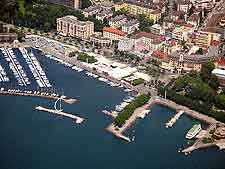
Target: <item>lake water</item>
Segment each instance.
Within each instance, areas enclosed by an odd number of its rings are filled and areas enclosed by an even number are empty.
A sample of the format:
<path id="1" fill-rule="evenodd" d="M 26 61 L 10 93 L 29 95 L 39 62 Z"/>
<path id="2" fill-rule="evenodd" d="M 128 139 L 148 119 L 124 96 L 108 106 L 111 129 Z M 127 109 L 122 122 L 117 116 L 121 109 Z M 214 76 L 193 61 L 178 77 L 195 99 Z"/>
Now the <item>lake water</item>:
<path id="1" fill-rule="evenodd" d="M 87 119 L 83 124 L 77 125 L 69 119 L 34 110 L 35 106 L 40 105 L 52 108 L 55 102 L 38 98 L 3 96 L 0 97 L 1 114 L 0 121 L 0 168 L 3 169 L 109 169 L 225 169 L 225 152 L 212 148 L 194 151 L 191 155 L 187 156 L 177 151 L 181 148 L 184 148 L 187 144 L 185 137 L 186 132 L 192 127 L 195 121 L 186 116 L 182 116 L 173 128 L 165 129 L 165 123 L 170 119 L 174 112 L 173 110 L 157 105 L 153 106 L 151 113 L 143 120 L 138 120 L 126 134 L 131 136 L 135 135 L 135 140 L 132 144 L 116 138 L 104 129 L 111 123 L 111 119 L 101 112 L 104 109 L 113 109 L 115 105 L 120 103 L 127 94 L 121 89 L 109 87 L 104 83 L 87 76 L 83 73 L 78 73 L 39 55 L 39 59 L 52 85 L 64 91 L 64 94 L 78 99 L 78 102 L 72 105 L 63 104 L 64 111 L 73 113 Z M 0 57 L 1 64 L 6 68 L 4 60 Z M 16 82 L 12 74 L 8 73 L 12 81 Z"/>

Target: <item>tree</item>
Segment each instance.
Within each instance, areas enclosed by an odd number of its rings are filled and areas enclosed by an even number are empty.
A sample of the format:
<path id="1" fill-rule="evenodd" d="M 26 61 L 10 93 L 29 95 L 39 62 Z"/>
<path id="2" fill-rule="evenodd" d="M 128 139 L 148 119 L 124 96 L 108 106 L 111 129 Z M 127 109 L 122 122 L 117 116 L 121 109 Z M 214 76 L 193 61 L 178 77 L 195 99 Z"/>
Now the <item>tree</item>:
<path id="1" fill-rule="evenodd" d="M 217 107 L 223 109 L 225 109 L 225 94 L 218 94 L 220 95 L 216 96 L 215 100 L 216 104 Z"/>
<path id="2" fill-rule="evenodd" d="M 208 83 L 211 78 L 211 73 L 212 71 L 215 67 L 214 63 L 211 61 L 208 62 L 202 65 L 202 67 L 200 72 L 200 76 L 203 81 L 207 83 Z"/>
<path id="3" fill-rule="evenodd" d="M 92 2 L 89 0 L 81 0 L 81 8 L 83 9 L 87 8 L 92 5 Z"/>
<path id="4" fill-rule="evenodd" d="M 204 49 L 200 48 L 196 51 L 196 55 L 197 54 L 203 55 L 203 50 Z"/>
<path id="5" fill-rule="evenodd" d="M 140 30 L 143 31 L 150 32 L 150 25 L 151 27 L 154 23 L 154 21 L 153 20 L 146 17 L 146 15 L 142 14 L 138 16 L 138 17 L 140 24 Z"/>

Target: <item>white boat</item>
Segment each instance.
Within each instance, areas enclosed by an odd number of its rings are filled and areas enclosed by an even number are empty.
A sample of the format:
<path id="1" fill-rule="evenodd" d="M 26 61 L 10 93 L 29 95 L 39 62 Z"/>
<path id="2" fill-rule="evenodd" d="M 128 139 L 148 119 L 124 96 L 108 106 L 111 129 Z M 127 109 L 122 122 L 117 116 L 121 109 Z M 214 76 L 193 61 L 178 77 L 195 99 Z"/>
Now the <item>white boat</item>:
<path id="1" fill-rule="evenodd" d="M 191 139 L 195 137 L 202 129 L 200 124 L 196 124 L 187 132 L 186 137 L 187 139 Z"/>

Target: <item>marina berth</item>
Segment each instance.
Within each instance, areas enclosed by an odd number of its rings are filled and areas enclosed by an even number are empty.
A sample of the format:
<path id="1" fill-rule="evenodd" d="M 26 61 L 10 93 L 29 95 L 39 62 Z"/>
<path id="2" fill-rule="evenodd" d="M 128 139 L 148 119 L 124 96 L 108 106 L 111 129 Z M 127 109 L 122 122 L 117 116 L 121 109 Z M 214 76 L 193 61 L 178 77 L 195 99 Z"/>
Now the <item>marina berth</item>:
<path id="1" fill-rule="evenodd" d="M 33 53 L 31 53 L 29 54 L 27 50 L 23 48 L 19 48 L 20 52 L 21 52 L 23 57 L 24 57 L 27 64 L 28 64 L 29 68 L 31 71 L 39 87 L 51 87 L 51 85 L 48 79 L 39 62 L 36 57 L 35 57 Z"/>
<path id="2" fill-rule="evenodd" d="M 27 75 L 18 61 L 12 49 L 13 48 L 7 48 L 9 49 L 3 48 L 1 48 L 3 54 L 7 62 L 8 62 L 9 66 L 13 73 L 17 81 L 19 86 L 26 86 L 31 84 L 28 77 L 27 76 Z"/>
<path id="3" fill-rule="evenodd" d="M 9 82 L 9 78 L 7 76 L 5 71 L 1 65 L 0 66 L 0 82 Z"/>

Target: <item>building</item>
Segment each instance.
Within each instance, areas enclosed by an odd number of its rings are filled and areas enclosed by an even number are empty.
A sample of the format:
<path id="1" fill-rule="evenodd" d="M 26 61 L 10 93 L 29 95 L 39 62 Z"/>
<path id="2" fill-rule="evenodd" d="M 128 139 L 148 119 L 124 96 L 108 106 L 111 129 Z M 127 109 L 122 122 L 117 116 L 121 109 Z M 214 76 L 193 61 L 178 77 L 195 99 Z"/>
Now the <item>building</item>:
<path id="1" fill-rule="evenodd" d="M 120 40 L 124 38 L 125 37 L 125 33 L 124 32 L 114 28 L 110 27 L 104 27 L 103 30 L 103 37 L 108 38 L 112 40 Z"/>
<path id="2" fill-rule="evenodd" d="M 165 36 L 155 34 L 151 33 L 144 32 L 140 32 L 138 33 L 137 33 L 133 36 L 132 37 L 133 41 L 134 39 L 134 44 L 135 50 L 140 51 L 146 51 L 144 50 L 152 51 L 163 48 L 163 46 L 165 42 Z"/>
<path id="3" fill-rule="evenodd" d="M 15 33 L 0 33 L 0 43 L 13 43 L 16 39 L 17 41 L 17 34 Z"/>
<path id="4" fill-rule="evenodd" d="M 112 40 L 108 38 L 103 37 L 102 35 L 100 35 L 94 34 L 90 36 L 91 43 L 92 41 L 95 46 L 106 47 L 110 47 L 112 43 Z"/>
<path id="5" fill-rule="evenodd" d="M 214 7 L 215 1 L 216 0 L 196 0 L 194 4 L 194 5 L 196 9 L 204 9 L 208 11 L 209 11 Z"/>
<path id="6" fill-rule="evenodd" d="M 158 24 L 155 24 L 151 26 L 151 32 L 155 34 L 164 35 L 165 35 L 165 31 L 163 27 L 162 26 Z"/>
<path id="7" fill-rule="evenodd" d="M 200 18 L 198 14 L 197 13 L 193 13 L 188 19 L 187 23 L 189 23 L 193 25 L 194 25 L 195 29 L 196 28 L 198 27 L 200 22 Z"/>
<path id="8" fill-rule="evenodd" d="M 131 51 L 133 49 L 134 45 L 134 41 L 133 40 L 128 38 L 125 38 L 121 40 L 118 42 L 118 50 L 121 51 Z"/>
<path id="9" fill-rule="evenodd" d="M 124 24 L 122 26 L 122 31 L 128 34 L 130 34 L 136 31 L 137 30 L 139 30 L 139 26 L 140 24 L 138 20 L 137 19 L 134 19 L 130 20 Z"/>
<path id="10" fill-rule="evenodd" d="M 89 39 L 90 37 L 94 32 L 94 23 L 89 21 L 81 21 L 77 20 L 77 17 L 68 15 L 68 16 L 63 17 L 61 18 L 57 18 L 57 32 L 62 35 L 64 36 L 68 36 L 77 37 L 83 39 Z"/>
<path id="11" fill-rule="evenodd" d="M 80 5 L 80 0 L 46 0 L 49 2 L 54 4 L 61 5 L 66 7 L 71 8 L 79 9 Z"/>
<path id="12" fill-rule="evenodd" d="M 223 69 L 214 69 L 212 72 L 212 74 L 216 75 L 218 78 L 221 86 L 225 86 L 225 70 Z"/>
<path id="13" fill-rule="evenodd" d="M 125 1 L 121 3 L 121 2 L 116 4 L 115 7 L 115 11 L 119 10 L 123 8 L 125 9 L 132 15 L 138 16 L 138 15 L 142 14 L 146 15 L 149 19 L 151 19 L 155 22 L 159 21 L 160 17 L 161 19 L 161 15 L 164 11 L 165 5 L 164 3 L 153 3 L 149 1 L 149 2 L 140 1 L 132 0 L 125 0 Z"/>
<path id="14" fill-rule="evenodd" d="M 110 10 L 104 10 L 100 12 L 101 13 L 96 14 L 96 19 L 103 21 L 105 19 L 109 19 L 113 16 L 113 12 Z"/>
<path id="15" fill-rule="evenodd" d="M 189 0 L 179 0 L 175 3 L 177 3 L 177 9 L 178 11 L 182 11 L 186 13 L 188 13 L 189 9 L 191 8 L 192 4 Z"/>
<path id="16" fill-rule="evenodd" d="M 208 48 L 211 44 L 213 40 L 220 41 L 220 34 L 211 32 L 201 31 L 196 32 L 196 38 L 194 40 L 195 44 L 200 47 L 204 48 Z"/>
<path id="17" fill-rule="evenodd" d="M 127 21 L 127 17 L 124 15 L 119 15 L 109 20 L 109 25 L 114 28 L 119 28 L 123 26 L 121 25 L 124 25 Z"/>
<path id="18" fill-rule="evenodd" d="M 98 6 L 91 6 L 89 7 L 82 10 L 84 11 L 82 11 L 85 17 L 96 15 L 99 11 L 100 13 L 101 8 Z"/>

